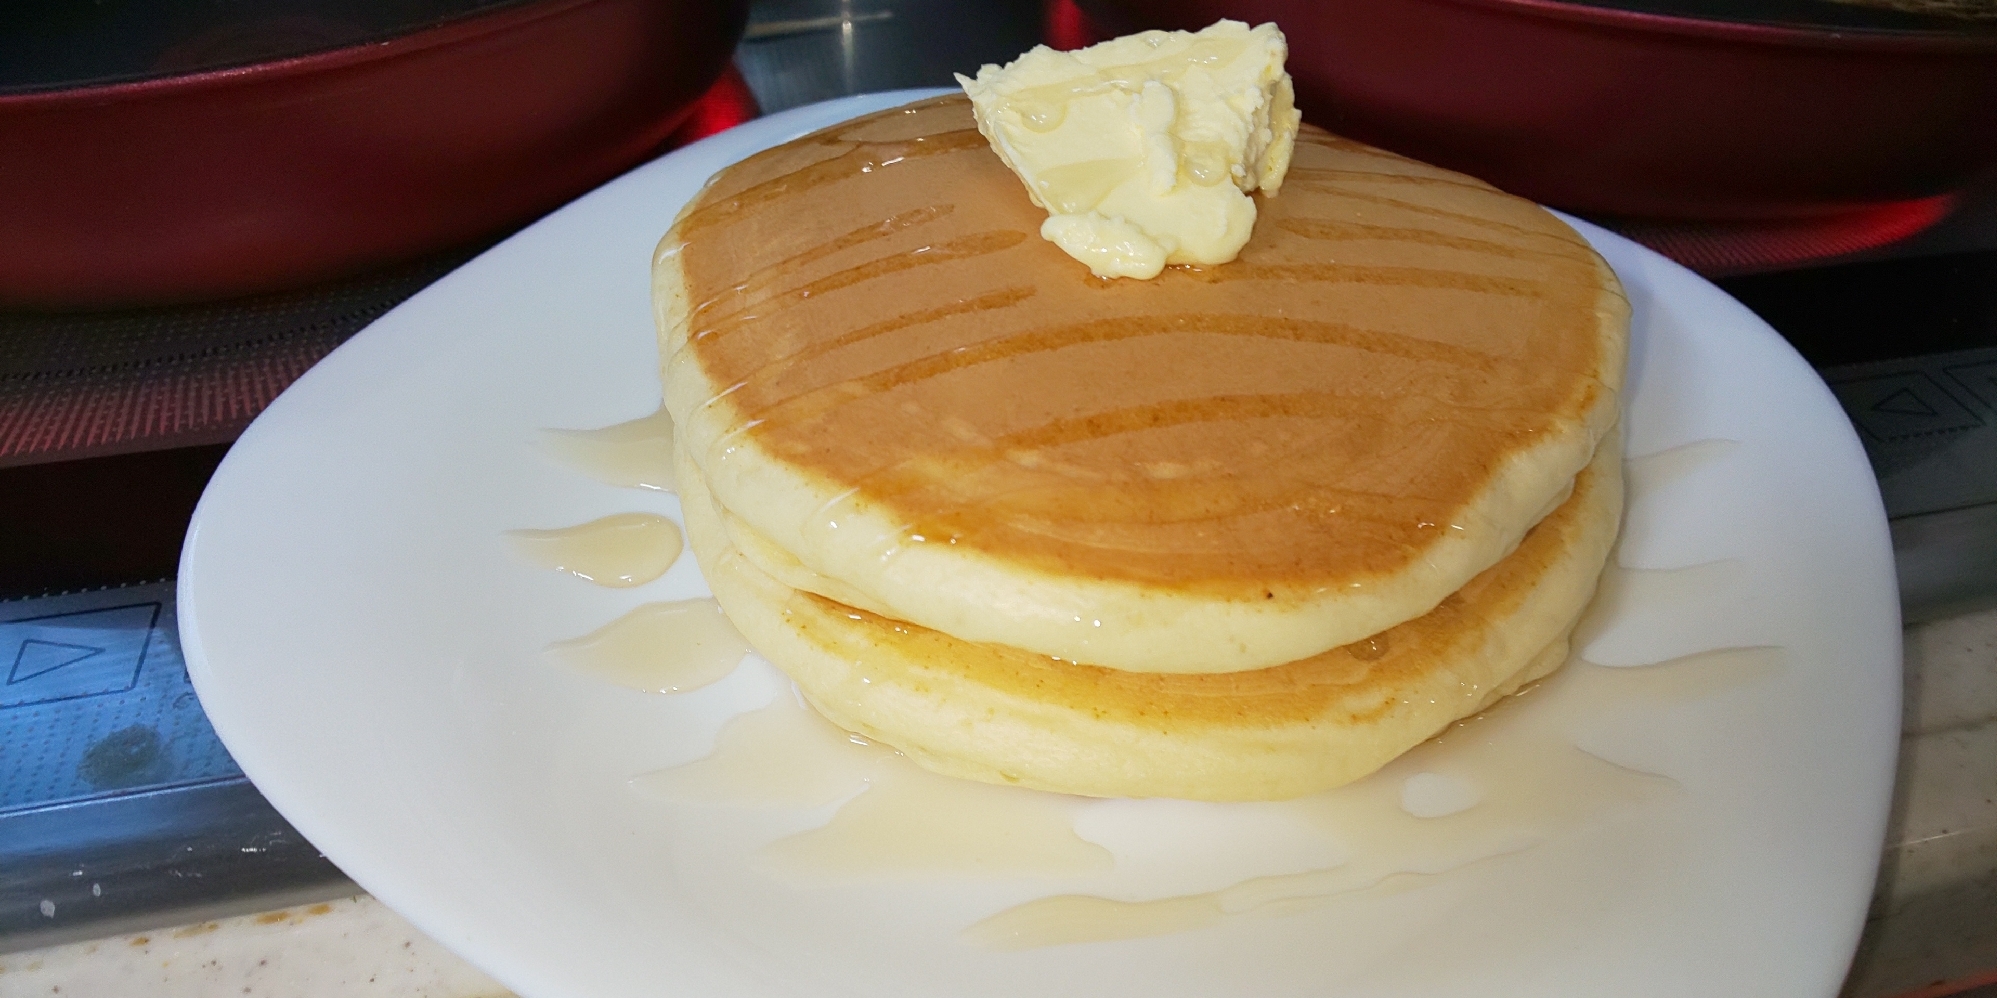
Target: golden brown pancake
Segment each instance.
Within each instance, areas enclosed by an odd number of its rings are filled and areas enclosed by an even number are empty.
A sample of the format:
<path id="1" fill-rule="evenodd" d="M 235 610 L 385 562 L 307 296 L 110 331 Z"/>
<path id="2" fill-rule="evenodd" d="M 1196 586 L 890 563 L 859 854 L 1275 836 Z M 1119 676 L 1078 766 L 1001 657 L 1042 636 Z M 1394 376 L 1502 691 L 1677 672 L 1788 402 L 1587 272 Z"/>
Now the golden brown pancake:
<path id="1" fill-rule="evenodd" d="M 1619 448 L 1612 436 L 1578 478 L 1570 498 L 1529 532 L 1517 550 L 1423 616 L 1357 643 L 1278 667 L 1225 674 L 1155 674 L 1079 665 L 999 645 L 972 643 L 782 586 L 732 548 L 696 466 L 682 460 L 679 476 L 689 542 L 727 615 L 757 649 L 793 677 L 810 703 L 836 724 L 893 746 L 924 766 L 947 775 L 1093 796 L 1159 796 L 1211 800 L 1281 800 L 1341 785 L 1366 775 L 1447 726 L 1558 668 L 1567 657 L 1567 637 L 1588 600 L 1613 543 L 1622 507 Z"/>
<path id="2" fill-rule="evenodd" d="M 1609 269 L 1573 231 L 1542 209 L 1476 181 L 1306 128 L 1280 196 L 1260 199 L 1255 235 L 1234 263 L 1168 270 L 1154 281 L 1101 280 L 1037 235 L 1042 214 L 976 131 L 965 99 L 945 97 L 860 118 L 760 154 L 719 173 L 662 241 L 654 272 L 671 409 L 684 447 L 760 568 L 794 587 L 852 600 L 952 637 L 1137 672 L 1256 670 L 1322 653 L 1423 615 L 1506 554 L 1564 495 L 1616 418 L 1628 308 Z"/>

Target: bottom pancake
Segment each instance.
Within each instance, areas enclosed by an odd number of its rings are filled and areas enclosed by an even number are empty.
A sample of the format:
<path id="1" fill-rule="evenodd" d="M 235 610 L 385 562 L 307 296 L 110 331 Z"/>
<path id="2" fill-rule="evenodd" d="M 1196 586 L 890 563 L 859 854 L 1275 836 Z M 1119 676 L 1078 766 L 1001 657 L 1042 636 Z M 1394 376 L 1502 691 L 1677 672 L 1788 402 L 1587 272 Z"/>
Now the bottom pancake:
<path id="1" fill-rule="evenodd" d="M 735 549 L 697 468 L 682 458 L 678 472 L 689 542 L 718 601 L 749 643 L 795 680 L 806 699 L 832 722 L 895 747 L 925 767 L 947 775 L 1088 796 L 1167 797 L 1220 801 L 1288 799 L 1362 778 L 1449 725 L 1557 669 L 1567 659 L 1569 634 L 1593 592 L 1616 535 L 1623 507 L 1619 435 L 1611 431 L 1563 504 L 1530 531 L 1515 551 L 1425 615 L 1362 641 L 1275 668 L 1222 674 L 1140 673 L 1076 664 L 1001 645 L 972 643 L 784 586 Z"/>

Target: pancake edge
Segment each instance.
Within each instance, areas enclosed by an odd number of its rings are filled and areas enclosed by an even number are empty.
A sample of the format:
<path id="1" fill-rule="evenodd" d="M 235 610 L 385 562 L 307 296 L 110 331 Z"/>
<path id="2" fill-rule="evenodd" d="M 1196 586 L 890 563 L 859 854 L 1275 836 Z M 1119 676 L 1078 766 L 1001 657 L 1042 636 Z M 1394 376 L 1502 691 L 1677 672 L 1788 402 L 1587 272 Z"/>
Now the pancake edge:
<path id="1" fill-rule="evenodd" d="M 1193 734 L 1126 723 L 1089 722 L 1085 706 L 1048 704 L 994 691 L 946 668 L 869 670 L 865 662 L 844 659 L 804 636 L 788 609 L 795 592 L 762 572 L 731 545 L 698 471 L 682 458 L 680 477 L 688 540 L 717 599 L 756 650 L 791 677 L 812 707 L 840 727 L 894 747 L 922 766 L 947 776 L 1094 797 L 1162 797 L 1214 801 L 1282 800 L 1330 789 L 1363 778 L 1442 730 L 1557 670 L 1568 659 L 1568 640 L 1591 599 L 1616 539 L 1624 503 L 1619 441 L 1604 445 L 1593 464 L 1592 504 L 1571 527 L 1566 546 L 1501 623 L 1487 625 L 1475 651 L 1429 672 L 1422 687 L 1408 692 L 1363 726 L 1319 717 L 1308 723 Z M 920 681 L 896 681 L 902 673 L 920 673 Z"/>

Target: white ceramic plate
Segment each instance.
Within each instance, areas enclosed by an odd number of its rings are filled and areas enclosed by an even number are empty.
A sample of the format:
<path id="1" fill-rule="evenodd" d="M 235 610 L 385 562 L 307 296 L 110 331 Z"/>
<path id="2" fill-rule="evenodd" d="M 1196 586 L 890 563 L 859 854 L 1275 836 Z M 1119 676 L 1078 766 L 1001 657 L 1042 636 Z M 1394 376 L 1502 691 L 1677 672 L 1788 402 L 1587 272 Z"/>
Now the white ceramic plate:
<path id="1" fill-rule="evenodd" d="M 180 576 L 180 625 L 191 674 L 218 733 L 272 804 L 358 882 L 442 942 L 529 998 L 695 995 L 1093 995 L 1832 996 L 1860 928 L 1884 825 L 1898 725 L 1898 620 L 1885 522 L 1864 454 L 1832 396 L 1797 355 L 1749 312 L 1689 272 L 1612 234 L 1579 225 L 1621 275 L 1635 306 L 1627 443 L 1637 462 L 1617 595 L 1589 629 L 1588 658 L 1628 666 L 1724 647 L 1760 647 L 1761 671 L 1703 691 L 1604 706 L 1548 732 L 1625 766 L 1669 776 L 1672 791 L 1603 812 L 1506 857 L 1285 915 L 1263 911 L 1202 930 L 1115 942 L 996 952 L 964 941 L 962 928 L 1011 904 L 1069 890 L 1139 900 L 1337 861 L 1254 807 L 1106 801 L 1080 825 L 1119 857 L 1115 874 L 1052 881 L 999 877 L 905 877 L 824 887 L 789 887 L 750 868 L 754 848 L 830 813 L 776 814 L 663 802 L 633 791 L 632 776 L 703 757 L 725 720 L 776 695 L 775 673 L 753 658 L 722 683 L 674 698 L 622 690 L 549 665 L 543 646 L 590 631 L 635 605 L 705 593 L 690 557 L 643 588 L 606 590 L 509 559 L 501 533 L 642 509 L 678 516 L 671 495 L 597 485 L 535 449 L 536 430 L 603 426 L 650 413 L 660 398 L 648 301 L 649 252 L 680 206 L 717 167 L 809 131 L 916 95 L 841 100 L 763 118 L 642 167 L 532 226 L 396 308 L 306 374 L 246 431 L 209 486 L 189 533 Z"/>

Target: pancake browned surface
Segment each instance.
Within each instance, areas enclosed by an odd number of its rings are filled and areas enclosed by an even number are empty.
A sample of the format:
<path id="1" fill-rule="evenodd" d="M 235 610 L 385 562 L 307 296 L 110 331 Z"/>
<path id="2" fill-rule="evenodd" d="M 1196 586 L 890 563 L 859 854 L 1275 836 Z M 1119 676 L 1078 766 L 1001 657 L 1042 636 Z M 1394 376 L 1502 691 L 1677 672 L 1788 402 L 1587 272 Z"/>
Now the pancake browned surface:
<path id="1" fill-rule="evenodd" d="M 1619 449 L 1612 438 L 1577 479 L 1572 497 L 1530 531 L 1518 549 L 1423 616 L 1362 641 L 1282 666 L 1227 674 L 1136 673 L 1065 662 L 1003 646 L 972 643 L 782 586 L 731 547 L 697 469 L 683 460 L 680 477 L 689 540 L 718 599 L 751 643 L 793 677 L 808 700 L 834 723 L 894 746 L 929 769 L 960 777 L 1094 796 L 1160 796 L 1212 800 L 1280 800 L 1334 787 L 1366 775 L 1447 726 L 1558 668 L 1567 658 L 1569 632 L 1593 591 L 1616 533 L 1622 505 Z"/>
<path id="2" fill-rule="evenodd" d="M 759 563 L 796 587 L 842 595 L 953 637 L 1142 672 L 1222 672 L 1264 668 L 1317 654 L 1422 615 L 1503 556 L 1560 500 L 1616 418 L 1627 310 L 1611 272 L 1579 237 L 1547 212 L 1475 181 L 1306 128 L 1280 196 L 1260 199 L 1255 234 L 1237 261 L 1138 281 L 1098 279 L 1036 235 L 1041 215 L 974 128 L 966 100 L 951 96 L 865 117 L 769 151 L 720 172 L 661 244 L 655 285 L 668 363 L 666 396 L 687 451 L 724 509 L 767 544 Z"/>

